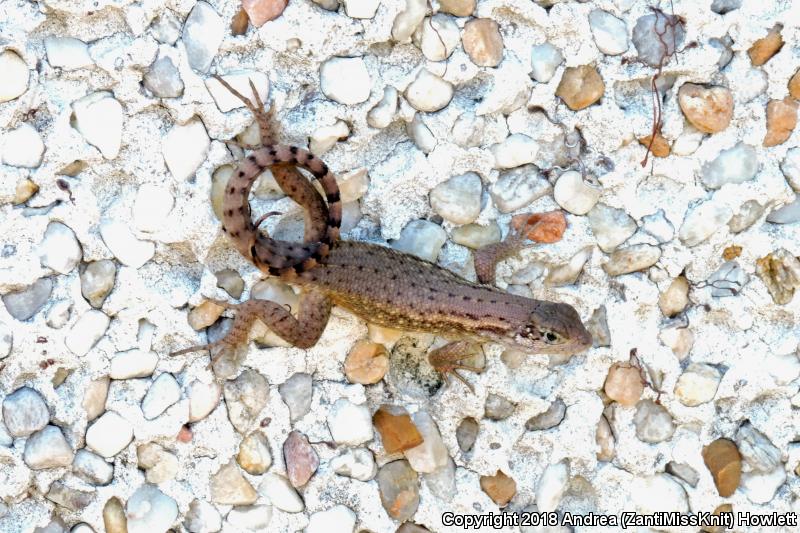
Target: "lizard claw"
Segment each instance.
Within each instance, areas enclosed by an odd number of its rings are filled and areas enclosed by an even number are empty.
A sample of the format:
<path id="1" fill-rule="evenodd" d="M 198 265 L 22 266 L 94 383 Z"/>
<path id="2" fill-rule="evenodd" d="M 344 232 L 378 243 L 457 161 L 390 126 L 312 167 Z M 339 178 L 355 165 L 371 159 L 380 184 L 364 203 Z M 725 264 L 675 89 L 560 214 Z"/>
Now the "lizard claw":
<path id="1" fill-rule="evenodd" d="M 474 355 L 472 351 L 477 344 L 471 341 L 456 341 L 434 350 L 430 353 L 428 358 L 430 363 L 437 371 L 441 373 L 449 387 L 451 380 L 451 376 L 456 378 L 466 385 L 474 395 L 474 388 L 458 370 L 463 370 L 478 373 L 482 372 L 482 368 L 462 363 Z"/>

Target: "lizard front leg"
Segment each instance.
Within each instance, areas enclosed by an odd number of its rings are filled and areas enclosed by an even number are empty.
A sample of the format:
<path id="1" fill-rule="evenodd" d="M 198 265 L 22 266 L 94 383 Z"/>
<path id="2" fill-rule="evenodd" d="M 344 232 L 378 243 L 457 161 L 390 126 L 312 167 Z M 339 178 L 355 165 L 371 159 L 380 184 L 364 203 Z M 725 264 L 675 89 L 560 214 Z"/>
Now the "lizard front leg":
<path id="1" fill-rule="evenodd" d="M 473 386 L 457 370 L 465 370 L 480 373 L 483 369 L 463 363 L 468 359 L 474 356 L 480 347 L 478 343 L 467 340 L 454 341 L 431 351 L 428 356 L 428 361 L 444 378 L 449 386 L 450 380 L 450 376 L 454 376 L 462 382 L 474 393 Z"/>
<path id="2" fill-rule="evenodd" d="M 518 229 L 511 228 L 507 237 L 501 242 L 490 244 L 478 249 L 474 253 L 474 265 L 477 277 L 479 282 L 486 285 L 494 285 L 496 277 L 495 271 L 497 264 L 517 254 L 520 250 L 526 246 L 526 239 L 525 235 L 542 221 L 538 221 L 533 223 L 527 223 Z"/>

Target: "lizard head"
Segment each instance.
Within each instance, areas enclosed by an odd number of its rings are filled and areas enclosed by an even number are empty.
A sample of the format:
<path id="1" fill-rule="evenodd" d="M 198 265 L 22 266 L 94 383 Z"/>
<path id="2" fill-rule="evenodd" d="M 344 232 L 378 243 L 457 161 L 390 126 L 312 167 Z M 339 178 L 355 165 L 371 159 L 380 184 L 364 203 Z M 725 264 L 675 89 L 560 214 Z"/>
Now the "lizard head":
<path id="1" fill-rule="evenodd" d="M 542 354 L 573 354 L 582 352 L 592 346 L 592 337 L 583 324 L 576 310 L 568 304 L 552 302 L 538 301 L 527 322 L 517 329 L 514 333 L 514 343 L 523 349 Z"/>

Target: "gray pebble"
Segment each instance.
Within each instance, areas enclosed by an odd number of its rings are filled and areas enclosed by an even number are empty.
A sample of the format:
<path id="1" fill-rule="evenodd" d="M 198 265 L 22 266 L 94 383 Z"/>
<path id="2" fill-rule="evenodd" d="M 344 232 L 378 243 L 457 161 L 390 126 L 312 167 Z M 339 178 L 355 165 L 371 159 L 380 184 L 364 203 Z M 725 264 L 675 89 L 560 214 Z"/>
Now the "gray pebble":
<path id="1" fill-rule="evenodd" d="M 641 441 L 649 443 L 657 443 L 670 439 L 675 431 L 675 427 L 672 416 L 669 413 L 663 406 L 650 400 L 642 400 L 637 405 L 634 421 L 637 436 Z"/>
<path id="2" fill-rule="evenodd" d="M 154 485 L 143 484 L 129 497 L 126 506 L 126 510 L 128 533 L 153 533 L 157 531 L 167 531 L 173 524 L 178 516 L 178 509 L 176 501 L 165 494 Z"/>
<path id="3" fill-rule="evenodd" d="M 734 296 L 738 295 L 749 280 L 749 274 L 741 268 L 737 261 L 726 261 L 708 278 L 707 283 L 712 289 L 711 293 L 713 297 L 719 297 Z"/>
<path id="4" fill-rule="evenodd" d="M 244 289 L 244 282 L 240 274 L 235 270 L 226 268 L 217 272 L 215 275 L 217 280 L 217 286 L 223 289 L 232 297 L 236 299 L 240 298 Z"/>
<path id="5" fill-rule="evenodd" d="M 8 312 L 17 320 L 24 321 L 30 318 L 34 315 L 43 307 L 50 297 L 53 287 L 53 280 L 49 277 L 44 277 L 39 279 L 32 284 L 22 290 L 10 292 L 2 296 L 2 300 Z"/>
<path id="6" fill-rule="evenodd" d="M 633 235 L 636 232 L 637 226 L 634 220 L 622 209 L 614 208 L 598 202 L 587 215 L 593 233 L 601 249 L 605 252 L 611 252 Z"/>
<path id="7" fill-rule="evenodd" d="M 80 275 L 82 296 L 95 308 L 101 308 L 103 303 L 113 288 L 116 276 L 117 265 L 113 260 L 103 259 L 105 260 L 96 261 L 89 263 Z"/>
<path id="8" fill-rule="evenodd" d="M 588 321 L 587 320 L 586 326 L 592 335 L 594 347 L 606 347 L 611 346 L 610 332 L 607 321 L 607 311 L 605 306 L 602 305 L 596 309 L 595 309 Z"/>
<path id="9" fill-rule="evenodd" d="M 659 244 L 669 242 L 674 236 L 674 227 L 670 221 L 666 218 L 665 213 L 663 209 L 659 209 L 658 211 L 652 214 L 642 217 L 642 230 L 656 239 Z"/>
<path id="10" fill-rule="evenodd" d="M 14 437 L 25 437 L 45 427 L 50 419 L 47 405 L 38 391 L 26 386 L 18 389 L 4 398 L 2 406 L 3 412 L 3 420 L 10 435 Z"/>
<path id="11" fill-rule="evenodd" d="M 210 66 L 216 54 L 223 39 L 225 30 L 225 23 L 213 7 L 206 2 L 198 1 L 195 5 L 187 18 L 183 28 L 182 39 L 185 46 L 189 65 L 195 70 L 202 72 L 206 72 Z"/>
<path id="12" fill-rule="evenodd" d="M 733 216 L 728 224 L 729 228 L 732 233 L 738 233 L 747 229 L 759 219 L 764 212 L 765 208 L 757 200 L 749 200 L 744 202 L 739 209 L 739 213 Z"/>
<path id="13" fill-rule="evenodd" d="M 667 15 L 662 12 L 657 12 L 640 17 L 633 29 L 632 40 L 637 50 L 639 58 L 647 64 L 655 68 L 664 60 L 675 54 L 676 49 L 680 48 L 685 37 L 685 31 L 677 16 L 673 15 Z"/>
<path id="14" fill-rule="evenodd" d="M 666 472 L 684 481 L 693 487 L 696 487 L 699 481 L 699 475 L 697 471 L 687 464 L 670 461 L 665 468 Z"/>
<path id="15" fill-rule="evenodd" d="M 554 46 L 548 42 L 532 47 L 531 56 L 532 77 L 538 82 L 543 83 L 550 81 L 554 75 L 557 68 L 563 61 L 563 57 L 560 51 Z"/>
<path id="16" fill-rule="evenodd" d="M 502 213 L 510 213 L 528 205 L 537 199 L 549 193 L 551 188 L 549 182 L 540 176 L 536 166 L 529 164 L 510 170 L 501 172 L 497 181 L 491 186 L 490 193 L 495 204 Z"/>
<path id="17" fill-rule="evenodd" d="M 479 175 L 473 172 L 452 177 L 433 188 L 430 194 L 430 204 L 434 211 L 447 220 L 457 225 L 472 223 L 480 215 L 481 203 L 482 183 Z"/>
<path id="18" fill-rule="evenodd" d="M 485 405 L 485 417 L 492 420 L 502 420 L 507 418 L 513 414 L 515 406 L 512 402 L 496 394 L 491 393 L 487 395 Z"/>
<path id="19" fill-rule="evenodd" d="M 245 434 L 258 422 L 258 418 L 267 401 L 269 394 L 269 385 L 266 379 L 256 371 L 251 369 L 245 371 L 234 380 L 226 382 L 224 386 L 224 396 L 229 418 L 235 429 L 240 433 Z"/>
<path id="20" fill-rule="evenodd" d="M 755 177 L 759 167 L 757 153 L 752 146 L 740 142 L 730 148 L 721 151 L 716 158 L 703 165 L 701 172 L 703 185 L 711 189 L 717 189 L 728 183 L 742 183 Z"/>
<path id="21" fill-rule="evenodd" d="M 469 452 L 473 447 L 478 435 L 479 429 L 479 424 L 477 420 L 471 417 L 467 417 L 462 420 L 456 430 L 456 437 L 459 447 L 463 453 Z"/>
<path id="22" fill-rule="evenodd" d="M 143 78 L 144 86 L 157 97 L 172 98 L 180 97 L 183 93 L 184 89 L 184 84 L 177 68 L 170 57 L 166 56 L 161 56 L 150 65 Z"/>
<path id="23" fill-rule="evenodd" d="M 79 449 L 75 454 L 72 466 L 72 470 L 74 474 L 88 483 L 95 485 L 106 485 L 111 482 L 114 471 L 113 463 L 109 463 L 102 457 L 92 452 L 85 449 Z"/>
<path id="24" fill-rule="evenodd" d="M 800 195 L 796 195 L 793 201 L 773 211 L 767 215 L 766 220 L 768 222 L 778 224 L 788 224 L 800 221 Z"/>
<path id="25" fill-rule="evenodd" d="M 312 399 L 312 379 L 310 375 L 305 373 L 295 373 L 282 384 L 278 388 L 280 394 L 282 399 L 289 409 L 291 422 L 298 420 L 309 412 Z"/>
<path id="26" fill-rule="evenodd" d="M 781 452 L 765 435 L 753 427 L 749 420 L 739 428 L 736 434 L 736 444 L 743 459 L 753 470 L 763 472 L 770 472 L 781 465 Z"/>
<path id="27" fill-rule="evenodd" d="M 525 425 L 526 430 L 530 431 L 550 429 L 559 425 L 563 420 L 566 413 L 566 406 L 562 399 L 557 398 L 545 411 L 529 419 Z"/>
<path id="28" fill-rule="evenodd" d="M 711 10 L 715 13 L 722 15 L 732 11 L 740 8 L 742 4 L 742 0 L 713 0 L 711 6 Z"/>
<path id="29" fill-rule="evenodd" d="M 74 453 L 59 427 L 47 424 L 43 429 L 34 433 L 27 438 L 23 455 L 23 460 L 31 469 L 36 470 L 68 466 L 73 462 Z"/>

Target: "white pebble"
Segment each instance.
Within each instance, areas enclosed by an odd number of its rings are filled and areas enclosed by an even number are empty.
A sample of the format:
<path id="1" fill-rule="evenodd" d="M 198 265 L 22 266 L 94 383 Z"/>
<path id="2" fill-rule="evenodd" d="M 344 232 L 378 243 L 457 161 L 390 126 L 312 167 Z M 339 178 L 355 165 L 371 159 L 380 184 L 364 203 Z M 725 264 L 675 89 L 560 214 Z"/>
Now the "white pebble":
<path id="1" fill-rule="evenodd" d="M 123 264 L 135 268 L 139 268 L 153 257 L 155 250 L 155 246 L 153 242 L 140 240 L 135 237 L 129 228 L 123 221 L 114 219 L 115 220 L 105 220 L 100 223 L 100 234 L 104 242 L 113 255 Z"/>
<path id="2" fill-rule="evenodd" d="M 269 499 L 273 506 L 280 510 L 290 513 L 298 513 L 303 511 L 304 507 L 303 501 L 296 491 L 285 477 L 270 473 L 266 473 L 259 489 L 259 493 Z"/>
<path id="3" fill-rule="evenodd" d="M 194 499 L 189 505 L 183 524 L 190 533 L 216 533 L 222 529 L 222 518 L 219 512 L 214 505 L 204 500 Z M 233 508 L 227 517 L 230 524 L 230 515 L 234 513 L 237 509 Z"/>
<path id="4" fill-rule="evenodd" d="M 759 431 L 751 424 L 748 422 L 739 427 L 736 434 L 736 444 L 743 459 L 747 466 L 754 471 L 765 473 L 772 472 L 774 469 L 782 467 L 782 453 L 764 434 Z"/>
<path id="5" fill-rule="evenodd" d="M 537 507 L 540 512 L 552 512 L 556 510 L 567 488 L 569 480 L 569 469 L 566 463 L 562 461 L 556 464 L 552 464 L 547 466 L 538 482 L 536 490 L 536 503 Z"/>
<path id="6" fill-rule="evenodd" d="M 410 41 L 411 37 L 416 29 L 423 20 L 427 12 L 427 4 L 426 0 L 406 0 L 406 8 L 397 15 L 393 23 L 391 34 L 393 39 L 400 43 L 406 43 Z"/>
<path id="7" fill-rule="evenodd" d="M 490 193 L 497 208 L 503 213 L 510 213 L 528 205 L 532 202 L 548 193 L 551 188 L 549 182 L 538 174 L 538 169 L 532 165 L 526 165 L 500 174 L 499 179 L 491 186 Z"/>
<path id="8" fill-rule="evenodd" d="M 614 208 L 598 202 L 588 213 L 587 218 L 600 248 L 605 252 L 611 252 L 633 235 L 637 229 L 635 221 L 622 209 Z"/>
<path id="9" fill-rule="evenodd" d="M 777 491 L 786 481 L 786 473 L 783 465 L 781 464 L 769 473 L 751 472 L 744 472 L 741 477 L 740 488 L 751 502 L 758 504 L 765 504 L 771 501 Z"/>
<path id="10" fill-rule="evenodd" d="M 0 321 L 0 360 L 1 360 L 9 355 L 13 346 L 13 333 L 10 327 L 4 323 Z"/>
<path id="11" fill-rule="evenodd" d="M 204 161 L 210 145 L 210 140 L 202 121 L 195 116 L 184 125 L 176 125 L 162 138 L 162 152 L 166 165 L 176 180 L 186 180 L 192 177 L 197 169 Z"/>
<path id="12" fill-rule="evenodd" d="M 114 469 L 113 463 L 109 463 L 105 459 L 94 453 L 82 448 L 77 450 L 72 464 L 73 468 L 73 473 L 89 483 L 97 485 L 105 485 L 111 482 L 113 477 Z"/>
<path id="13" fill-rule="evenodd" d="M 107 400 L 110 381 L 109 376 L 103 376 L 96 379 L 89 381 L 86 386 L 81 404 L 81 406 L 86 413 L 87 421 L 92 421 L 105 411 L 105 405 Z"/>
<path id="14" fill-rule="evenodd" d="M 28 86 L 29 70 L 27 64 L 14 52 L 10 50 L 5 50 L 0 55 L 0 72 L 4 73 L 0 80 L 0 103 L 9 101 L 14 99 L 26 92 Z"/>
<path id="15" fill-rule="evenodd" d="M 449 104 L 454 94 L 454 89 L 452 84 L 444 80 L 426 69 L 421 69 L 415 79 L 408 86 L 404 94 L 408 102 L 414 109 L 424 112 L 435 112 L 441 110 Z"/>
<path id="16" fill-rule="evenodd" d="M 418 411 L 412 417 L 415 425 L 423 438 L 423 442 L 415 447 L 405 450 L 404 454 L 410 465 L 418 473 L 432 473 L 445 466 L 449 459 L 449 453 L 433 418 L 425 411 Z"/>
<path id="17" fill-rule="evenodd" d="M 642 230 L 656 239 L 659 244 L 665 243 L 671 240 L 674 236 L 674 227 L 666 217 L 663 209 L 660 209 L 654 213 L 642 217 Z"/>
<path id="18" fill-rule="evenodd" d="M 174 203 L 174 199 L 168 188 L 164 186 L 152 184 L 143 184 L 138 189 L 132 210 L 134 225 L 140 231 L 154 232 L 164 228 L 166 219 L 173 207 Z"/>
<path id="19" fill-rule="evenodd" d="M 124 352 L 119 352 L 112 357 L 110 364 L 109 376 L 113 379 L 120 380 L 147 377 L 151 375 L 158 363 L 158 356 L 155 352 L 136 349 L 132 349 Z"/>
<path id="20" fill-rule="evenodd" d="M 126 505 L 127 533 L 152 533 L 166 531 L 172 526 L 178 516 L 178 506 L 174 499 L 166 495 L 154 485 L 142 484 L 128 499 Z"/>
<path id="21" fill-rule="evenodd" d="M 484 226 L 477 224 L 468 224 L 452 229 L 451 236 L 454 243 L 474 249 L 478 249 L 493 243 L 500 242 L 501 238 L 501 232 L 499 226 L 496 221 L 491 221 L 488 225 Z"/>
<path id="22" fill-rule="evenodd" d="M 369 98 L 371 90 L 371 79 L 365 63 L 362 57 L 332 57 L 323 63 L 320 68 L 320 84 L 323 94 L 328 98 L 342 104 L 351 105 L 362 103 Z"/>
<path id="23" fill-rule="evenodd" d="M 107 411 L 102 415 L 87 429 L 85 439 L 88 447 L 100 455 L 107 458 L 112 457 L 127 447 L 133 438 L 133 428 L 131 424 L 120 415 L 113 411 Z"/>
<path id="24" fill-rule="evenodd" d="M 596 44 L 600 51 L 607 55 L 619 55 L 625 52 L 629 48 L 627 27 L 624 21 L 603 10 L 595 9 L 589 13 L 589 21 L 591 30 Z"/>
<path id="25" fill-rule="evenodd" d="M 560 175 L 554 187 L 554 199 L 562 208 L 571 213 L 577 215 L 583 215 L 589 212 L 597 202 L 601 192 L 600 188 L 594 186 L 584 181 L 580 173 L 576 171 L 567 171 Z"/>
<path id="26" fill-rule="evenodd" d="M 39 255 L 42 266 L 53 270 L 61 274 L 66 274 L 72 271 L 82 258 L 82 249 L 72 229 L 60 222 L 49 222 L 39 246 Z"/>
<path id="27" fill-rule="evenodd" d="M 414 36 L 420 49 L 425 57 L 431 61 L 441 61 L 449 57 L 460 43 L 460 31 L 453 17 L 442 13 L 438 13 L 432 17 L 426 17 L 422 24 L 418 28 Z"/>
<path id="28" fill-rule="evenodd" d="M 733 214 L 730 208 L 723 204 L 719 204 L 712 201 L 706 201 L 692 207 L 687 213 L 679 230 L 679 239 L 688 247 L 693 247 L 703 242 L 707 239 L 732 218 Z"/>
<path id="29" fill-rule="evenodd" d="M 142 401 L 142 411 L 146 419 L 151 420 L 162 414 L 166 409 L 177 402 L 180 398 L 180 387 L 175 378 L 169 373 L 166 372 L 161 374 L 154 380 Z"/>
<path id="30" fill-rule="evenodd" d="M 681 485 L 667 474 L 657 474 L 652 476 L 634 478 L 629 487 L 629 494 L 632 499 L 638 513 L 650 515 L 662 511 L 684 513 L 688 511 L 688 503 L 685 491 Z"/>
<path id="31" fill-rule="evenodd" d="M 545 282 L 546 285 L 555 287 L 569 285 L 575 283 L 585 264 L 591 257 L 593 250 L 593 246 L 588 246 L 583 248 L 573 255 L 567 263 L 558 266 L 552 269 L 547 276 Z"/>
<path id="32" fill-rule="evenodd" d="M 766 366 L 770 374 L 775 380 L 776 384 L 781 385 L 787 385 L 800 377 L 800 360 L 797 353 L 790 353 L 786 354 L 770 354 L 767 359 Z"/>
<path id="33" fill-rule="evenodd" d="M 123 119 L 123 110 L 121 105 L 109 92 L 96 92 L 88 95 L 74 102 L 72 106 L 75 118 L 75 126 L 87 142 L 99 149 L 105 159 L 114 159 L 118 154 L 121 146 Z"/>
<path id="34" fill-rule="evenodd" d="M 703 165 L 701 172 L 703 185 L 711 189 L 717 189 L 728 183 L 736 184 L 745 182 L 755 177 L 759 167 L 758 157 L 754 148 L 741 142 L 730 148 L 721 151 L 717 157 Z"/>
<path id="35" fill-rule="evenodd" d="M 320 127 L 311 134 L 309 144 L 309 150 L 316 155 L 322 155 L 333 147 L 339 140 L 347 138 L 350 134 L 350 130 L 347 124 L 343 120 L 338 120 L 333 125 Z"/>
<path id="36" fill-rule="evenodd" d="M 479 175 L 473 172 L 469 172 L 451 178 L 441 183 L 431 190 L 430 197 L 431 207 L 441 216 L 454 224 L 467 224 L 476 220 L 480 213 L 481 204 L 482 182 Z"/>
<path id="37" fill-rule="evenodd" d="M 426 220 L 413 220 L 406 225 L 401 232 L 400 237 L 391 245 L 396 249 L 402 252 L 411 254 L 431 262 L 435 262 L 447 238 L 446 232 L 438 225 Z"/>
<path id="38" fill-rule="evenodd" d="M 49 468 L 64 467 L 71 465 L 73 460 L 74 452 L 66 440 L 60 428 L 52 425 L 48 425 L 39 431 L 29 436 L 26 442 L 23 457 L 25 463 L 33 470 L 40 470 Z"/>
<path id="39" fill-rule="evenodd" d="M 339 504 L 327 510 L 312 513 L 305 531 L 307 533 L 353 533 L 356 522 L 356 514 L 346 506 Z"/>
<path id="40" fill-rule="evenodd" d="M 19 127 L 6 133 L 2 138 L 0 152 L 2 155 L 1 159 L 4 164 L 11 166 L 33 168 L 37 167 L 41 164 L 42 158 L 45 148 L 39 132 L 34 127 L 27 123 L 22 123 Z"/>
<path id="41" fill-rule="evenodd" d="M 345 6 L 345 11 L 348 17 L 359 19 L 370 19 L 374 17 L 380 3 L 380 0 L 342 0 Z"/>
<path id="42" fill-rule="evenodd" d="M 65 70 L 75 70 L 81 68 L 92 66 L 94 62 L 89 54 L 88 45 L 84 42 L 78 39 L 70 37 L 59 37 L 50 35 L 44 39 L 45 49 L 48 63 L 52 66 L 61 68 Z"/>
<path id="43" fill-rule="evenodd" d="M 373 435 L 371 415 L 369 408 L 365 405 L 357 405 L 344 398 L 340 398 L 332 406 L 327 418 L 327 422 L 333 441 L 339 445 L 357 446 L 372 439 Z"/>
<path id="44" fill-rule="evenodd" d="M 490 148 L 495 160 L 494 167 L 500 169 L 505 169 L 517 167 L 533 162 L 535 160 L 539 150 L 539 145 L 535 140 L 524 134 L 518 133 L 510 135 L 501 142 L 493 145 Z"/>
<path id="45" fill-rule="evenodd" d="M 205 418 L 219 405 L 222 390 L 220 385 L 216 382 L 204 383 L 196 379 L 189 387 L 187 393 L 189 400 L 189 422 L 196 422 Z"/>
<path id="46" fill-rule="evenodd" d="M 55 329 L 59 329 L 65 325 L 69 320 L 73 305 L 70 300 L 60 300 L 52 304 L 46 315 L 46 322 L 48 326 Z"/>
<path id="47" fill-rule="evenodd" d="M 398 97 L 398 93 L 397 89 L 391 86 L 385 86 L 382 99 L 367 113 L 367 122 L 370 127 L 381 129 L 386 128 L 392 121 L 397 110 Z"/>
<path id="48" fill-rule="evenodd" d="M 341 175 L 338 180 L 341 198 L 343 203 L 353 202 L 361 198 L 367 192 L 369 185 L 369 177 L 367 168 L 362 167 Z"/>
<path id="49" fill-rule="evenodd" d="M 272 506 L 268 505 L 249 505 L 235 507 L 226 515 L 226 524 L 248 531 L 266 531 L 272 517 Z"/>
<path id="50" fill-rule="evenodd" d="M 365 448 L 346 448 L 341 454 L 331 459 L 329 464 L 336 474 L 366 482 L 374 478 L 377 472 L 377 467 L 372 452 Z"/>
<path id="51" fill-rule="evenodd" d="M 84 355 L 102 338 L 106 331 L 110 322 L 109 317 L 101 311 L 92 309 L 85 312 L 75 323 L 66 337 L 64 342 L 68 349 L 75 355 L 80 357 Z"/>
<path id="52" fill-rule="evenodd" d="M 426 154 L 428 154 L 434 150 L 438 143 L 436 138 L 427 126 L 422 120 L 419 113 L 416 113 L 411 123 L 407 124 L 406 129 L 407 133 L 419 150 Z"/>
<path id="53" fill-rule="evenodd" d="M 50 417 L 47 405 L 39 392 L 26 386 L 18 389 L 4 398 L 2 406 L 4 424 L 9 435 L 13 437 L 26 437 L 46 426 Z"/>
<path id="54" fill-rule="evenodd" d="M 679 377 L 675 386 L 674 392 L 678 400 L 684 405 L 691 407 L 699 405 L 713 400 L 722 376 L 716 368 L 710 365 L 702 363 L 692 363 Z"/>
<path id="55" fill-rule="evenodd" d="M 780 167 L 790 186 L 795 192 L 800 192 L 800 147 L 793 147 L 788 150 L 784 159 L 782 162 Z"/>
<path id="56" fill-rule="evenodd" d="M 212 6 L 205 2 L 199 0 L 192 9 L 184 24 L 182 38 L 184 44 L 189 65 L 195 70 L 203 72 L 208 70 L 223 40 L 227 25 Z"/>
<path id="57" fill-rule="evenodd" d="M 246 71 L 220 76 L 225 81 L 240 93 L 252 99 L 252 90 L 249 83 L 252 81 L 256 88 L 257 93 L 262 101 L 267 103 L 270 90 L 269 81 L 268 77 L 263 72 L 255 71 Z M 226 88 L 215 78 L 210 77 L 205 80 L 206 86 L 220 111 L 227 112 L 238 108 L 245 107 L 245 103 Z"/>
<path id="58" fill-rule="evenodd" d="M 778 208 L 769 213 L 765 220 L 768 222 L 778 224 L 790 224 L 800 220 L 800 194 L 795 196 L 793 201 Z"/>
<path id="59" fill-rule="evenodd" d="M 563 61 L 563 57 L 560 51 L 554 46 L 548 42 L 539 45 L 533 46 L 531 52 L 531 59 L 532 77 L 537 81 L 541 83 L 545 83 L 551 80 L 554 75 L 557 68 Z"/>
<path id="60" fill-rule="evenodd" d="M 699 147 L 706 134 L 697 129 L 687 122 L 682 133 L 674 140 L 671 150 L 672 154 L 676 155 L 687 156 L 693 154 Z"/>

